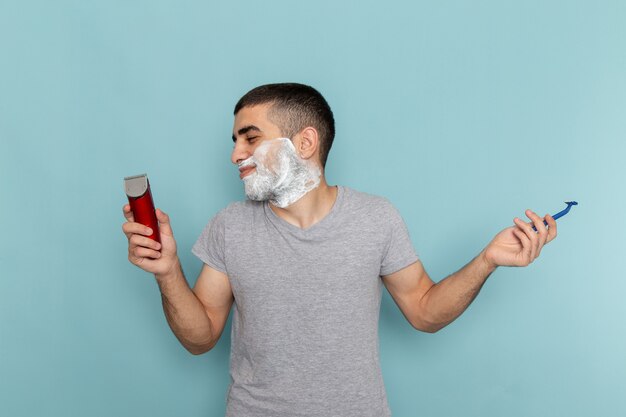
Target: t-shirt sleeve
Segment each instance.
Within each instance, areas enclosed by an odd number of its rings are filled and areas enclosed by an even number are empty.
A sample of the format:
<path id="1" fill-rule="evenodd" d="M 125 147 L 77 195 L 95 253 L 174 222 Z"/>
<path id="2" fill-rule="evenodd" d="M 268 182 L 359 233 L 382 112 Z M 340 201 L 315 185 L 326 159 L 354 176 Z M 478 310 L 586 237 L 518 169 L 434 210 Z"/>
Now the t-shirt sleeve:
<path id="1" fill-rule="evenodd" d="M 419 258 L 415 251 L 412 243 L 405 223 L 397 209 L 389 204 L 386 211 L 387 216 L 388 238 L 386 250 L 382 259 L 380 273 L 381 276 L 392 274 L 419 260 Z"/>
<path id="2" fill-rule="evenodd" d="M 226 274 L 225 253 L 225 219 L 221 211 L 210 220 L 203 230 L 190 251 L 206 264 L 215 269 Z"/>

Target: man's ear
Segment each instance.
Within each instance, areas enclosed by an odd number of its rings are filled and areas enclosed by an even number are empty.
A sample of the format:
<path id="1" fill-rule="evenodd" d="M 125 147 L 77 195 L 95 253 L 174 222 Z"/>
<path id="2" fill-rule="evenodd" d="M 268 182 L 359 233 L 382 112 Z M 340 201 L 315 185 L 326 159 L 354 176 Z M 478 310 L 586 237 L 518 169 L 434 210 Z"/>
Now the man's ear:
<path id="1" fill-rule="evenodd" d="M 296 153 L 303 159 L 309 159 L 317 155 L 319 148 L 319 138 L 318 133 L 316 129 L 312 127 L 306 127 L 294 137 L 294 145 L 296 149 Z"/>

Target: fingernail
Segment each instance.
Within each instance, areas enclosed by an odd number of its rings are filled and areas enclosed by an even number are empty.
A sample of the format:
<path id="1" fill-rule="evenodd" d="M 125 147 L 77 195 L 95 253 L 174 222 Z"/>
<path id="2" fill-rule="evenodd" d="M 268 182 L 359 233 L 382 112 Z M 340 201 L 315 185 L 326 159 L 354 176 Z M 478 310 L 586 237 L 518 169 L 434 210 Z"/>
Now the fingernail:
<path id="1" fill-rule="evenodd" d="M 152 229 L 150 228 L 146 228 L 146 233 L 147 235 L 151 235 L 152 233 Z"/>

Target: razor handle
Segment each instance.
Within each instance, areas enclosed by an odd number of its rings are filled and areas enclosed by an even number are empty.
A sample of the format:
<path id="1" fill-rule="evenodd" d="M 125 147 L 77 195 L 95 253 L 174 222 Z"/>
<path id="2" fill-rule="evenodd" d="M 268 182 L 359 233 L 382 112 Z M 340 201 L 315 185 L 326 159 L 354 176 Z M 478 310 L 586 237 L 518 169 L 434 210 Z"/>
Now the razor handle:
<path id="1" fill-rule="evenodd" d="M 146 174 L 134 176 L 124 178 L 126 195 L 127 195 L 130 206 L 133 213 L 134 221 L 142 224 L 151 228 L 153 232 L 148 237 L 160 243 L 161 242 L 157 219 L 149 182 Z"/>

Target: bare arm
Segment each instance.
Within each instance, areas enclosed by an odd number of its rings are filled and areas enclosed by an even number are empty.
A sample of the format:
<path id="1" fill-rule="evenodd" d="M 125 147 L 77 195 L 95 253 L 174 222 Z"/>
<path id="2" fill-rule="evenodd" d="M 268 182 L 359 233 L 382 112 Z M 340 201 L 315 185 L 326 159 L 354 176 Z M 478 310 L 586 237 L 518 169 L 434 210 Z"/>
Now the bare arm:
<path id="1" fill-rule="evenodd" d="M 393 274 L 385 276 L 383 282 L 410 324 L 416 329 L 427 332 L 436 332 L 450 323 L 464 312 L 477 295 L 487 278 L 494 269 L 483 263 L 480 255 L 468 263 L 465 267 L 436 284 L 430 278 L 419 261 Z"/>
<path id="2" fill-rule="evenodd" d="M 396 303 L 412 326 L 419 330 L 430 332 L 435 332 L 446 326 L 463 313 L 475 298 L 491 273 L 499 266 L 526 266 L 539 256 L 543 245 L 556 237 L 556 222 L 548 215 L 544 216 L 549 228 L 544 227 L 543 220 L 533 213 L 526 211 L 537 229 L 537 234 L 533 231 L 530 225 L 516 218 L 513 222 L 517 225 L 501 231 L 483 251 L 463 268 L 436 284 L 430 278 L 419 261 L 395 273 L 383 277 L 384 283 Z"/>
<path id="3" fill-rule="evenodd" d="M 193 290 L 189 287 L 176 252 L 176 246 L 168 216 L 160 210 L 156 209 L 162 244 L 147 238 L 151 233 L 146 227 L 134 221 L 130 208 L 127 204 L 123 209 L 127 221 L 123 226 L 123 230 L 129 240 L 129 261 L 142 269 L 155 275 L 161 293 L 164 312 L 169 325 L 177 338 L 188 351 L 194 354 L 201 354 L 213 348 L 221 335 L 233 301 L 233 296 L 227 276 L 221 272 L 204 265 Z"/>
<path id="4" fill-rule="evenodd" d="M 217 343 L 225 326 L 232 304 L 233 298 L 229 282 L 225 274 L 204 265 L 193 290 L 189 287 L 179 263 L 172 274 L 165 276 L 155 276 L 161 292 L 163 308 L 168 323 L 174 334 L 185 348 L 193 354 L 202 354 L 213 348 Z"/>

